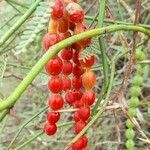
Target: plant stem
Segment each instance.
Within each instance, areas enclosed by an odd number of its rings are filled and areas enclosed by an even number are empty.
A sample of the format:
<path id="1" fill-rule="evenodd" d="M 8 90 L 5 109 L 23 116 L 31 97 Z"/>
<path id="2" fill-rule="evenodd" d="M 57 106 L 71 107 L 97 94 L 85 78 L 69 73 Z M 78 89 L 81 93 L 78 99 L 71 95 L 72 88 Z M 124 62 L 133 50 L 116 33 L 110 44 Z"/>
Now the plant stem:
<path id="1" fill-rule="evenodd" d="M 2 122 L 2 121 L 9 112 L 9 109 L 5 109 L 7 110 L 2 110 L 4 111 L 0 113 L 0 122 Z"/>
<path id="2" fill-rule="evenodd" d="M 14 25 L 10 28 L 8 32 L 7 32 L 1 37 L 0 42 L 0 46 L 2 46 L 13 34 L 13 33 L 17 31 L 18 29 L 28 18 L 35 10 L 36 8 L 42 0 L 37 0 L 26 12 Z"/>
<path id="3" fill-rule="evenodd" d="M 35 78 L 42 70 L 45 64 L 55 55 L 62 49 L 65 47 L 70 46 L 70 45 L 86 38 L 88 38 L 100 35 L 122 30 L 127 31 L 138 31 L 150 36 L 150 30 L 143 28 L 144 27 L 125 25 L 113 25 L 99 29 L 95 29 L 82 33 L 75 35 L 60 42 L 50 48 L 36 64 L 31 70 L 28 74 L 24 79 L 17 87 L 8 98 L 0 103 L 0 111 L 12 107 L 23 93 L 30 84 Z"/>

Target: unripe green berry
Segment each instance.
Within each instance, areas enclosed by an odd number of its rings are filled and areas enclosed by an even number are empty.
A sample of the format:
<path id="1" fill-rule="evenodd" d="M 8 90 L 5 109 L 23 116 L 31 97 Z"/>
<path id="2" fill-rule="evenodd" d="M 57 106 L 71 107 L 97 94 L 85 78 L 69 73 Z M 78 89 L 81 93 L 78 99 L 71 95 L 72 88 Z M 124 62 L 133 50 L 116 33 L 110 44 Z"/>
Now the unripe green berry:
<path id="1" fill-rule="evenodd" d="M 135 144 L 133 140 L 129 139 L 131 140 L 127 140 L 126 142 L 126 146 L 129 150 L 130 149 L 134 148 Z"/>
<path id="2" fill-rule="evenodd" d="M 136 68 L 136 74 L 141 75 L 143 75 L 144 69 L 145 68 L 141 65 L 137 65 Z"/>
<path id="3" fill-rule="evenodd" d="M 145 52 L 143 52 L 139 49 L 137 49 L 136 52 L 135 56 L 137 60 L 142 61 L 146 59 L 146 57 L 144 53 Z"/>
<path id="4" fill-rule="evenodd" d="M 143 82 L 143 77 L 140 77 L 142 76 L 138 74 L 134 76 L 132 80 L 132 83 L 136 86 L 140 86 Z"/>
<path id="5" fill-rule="evenodd" d="M 134 126 L 133 122 L 129 119 L 127 119 L 126 124 L 127 127 L 129 128 L 133 128 Z"/>
<path id="6" fill-rule="evenodd" d="M 131 91 L 131 96 L 135 97 L 139 96 L 141 92 L 141 88 L 138 86 L 133 86 L 132 88 L 131 86 L 130 93 Z"/>
<path id="7" fill-rule="evenodd" d="M 131 97 L 129 106 L 132 107 L 136 108 L 137 107 L 138 107 L 140 102 L 138 98 L 139 97 Z"/>
<path id="8" fill-rule="evenodd" d="M 131 129 L 127 129 L 125 133 L 126 138 L 129 139 L 133 139 L 135 135 L 135 134 L 134 130 L 130 128 Z"/>
<path id="9" fill-rule="evenodd" d="M 135 117 L 136 115 L 136 108 L 130 108 L 129 107 L 128 112 L 131 117 Z"/>

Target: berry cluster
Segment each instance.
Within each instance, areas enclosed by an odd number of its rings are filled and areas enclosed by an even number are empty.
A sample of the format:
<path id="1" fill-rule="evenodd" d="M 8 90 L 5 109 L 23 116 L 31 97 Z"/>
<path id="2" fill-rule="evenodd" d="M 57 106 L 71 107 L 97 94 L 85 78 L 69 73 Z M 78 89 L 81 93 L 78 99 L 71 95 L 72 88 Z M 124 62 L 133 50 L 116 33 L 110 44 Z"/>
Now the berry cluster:
<path id="1" fill-rule="evenodd" d="M 48 103 L 50 110 L 47 114 L 47 122 L 44 127 L 44 130 L 47 135 L 52 135 L 56 133 L 57 127 L 56 123 L 60 118 L 60 114 L 58 111 L 63 107 L 64 103 L 68 104 L 74 108 L 79 109 L 73 114 L 73 118 L 75 122 L 74 130 L 77 135 L 86 125 L 90 117 L 91 111 L 90 106 L 94 103 L 95 99 L 95 93 L 93 89 L 96 82 L 96 77 L 95 73 L 90 69 L 94 64 L 95 60 L 95 56 L 91 55 L 83 59 L 81 58 L 82 52 L 91 42 L 90 38 L 78 42 L 74 44 L 69 47 L 63 49 L 59 55 L 55 56 L 45 65 L 45 69 L 47 73 L 51 76 L 51 78 L 48 83 L 48 88 L 52 94 L 49 99 Z M 86 31 L 87 29 L 84 22 L 84 12 L 80 5 L 78 4 L 76 0 L 56 0 L 52 12 L 49 23 L 48 31 L 45 35 L 43 39 L 43 45 L 46 51 L 53 45 L 64 39 L 76 34 Z M 81 138 L 72 145 L 72 150 L 83 150 L 87 147 L 88 140 L 85 134 Z"/>
<path id="2" fill-rule="evenodd" d="M 143 78 L 142 75 L 143 73 L 144 65 L 138 65 L 136 69 L 135 75 L 132 79 L 132 86 L 130 90 L 130 93 L 131 97 L 129 103 L 128 113 L 132 119 L 132 117 L 136 117 L 136 110 L 139 104 L 139 100 L 138 96 L 139 96 L 141 92 L 141 88 L 140 87 L 143 82 Z M 127 139 L 126 144 L 126 148 L 129 150 L 134 149 L 135 147 L 134 138 L 135 136 L 134 125 L 130 119 L 127 119 L 126 124 L 127 128 L 128 128 L 125 133 L 125 135 Z M 145 59 L 145 55 L 141 50 L 137 49 L 136 52 L 136 57 L 137 61 L 143 61 Z"/>

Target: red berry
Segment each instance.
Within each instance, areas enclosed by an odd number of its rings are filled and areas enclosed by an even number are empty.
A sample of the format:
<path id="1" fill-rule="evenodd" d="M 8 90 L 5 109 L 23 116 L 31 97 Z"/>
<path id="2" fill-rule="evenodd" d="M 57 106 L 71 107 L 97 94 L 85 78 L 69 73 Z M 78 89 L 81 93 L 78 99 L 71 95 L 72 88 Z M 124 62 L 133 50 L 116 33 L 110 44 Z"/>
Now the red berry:
<path id="1" fill-rule="evenodd" d="M 85 105 L 83 103 L 81 100 L 77 100 L 79 101 L 75 101 L 73 104 L 73 107 L 76 108 L 80 108 Z"/>
<path id="2" fill-rule="evenodd" d="M 73 61 L 76 65 L 80 65 L 79 56 L 79 52 L 77 50 L 75 53 L 74 51 L 73 57 Z"/>
<path id="3" fill-rule="evenodd" d="M 63 86 L 63 90 L 66 91 L 71 89 L 71 82 L 70 78 L 64 76 L 63 78 L 62 76 Z"/>
<path id="4" fill-rule="evenodd" d="M 64 61 L 63 63 L 63 67 L 62 72 L 63 74 L 68 75 L 72 73 L 73 67 L 71 62 L 69 61 Z"/>
<path id="5" fill-rule="evenodd" d="M 51 18 L 49 22 L 48 30 L 49 34 L 56 34 L 58 30 L 58 21 L 55 20 Z"/>
<path id="6" fill-rule="evenodd" d="M 58 30 L 60 33 L 64 33 L 68 31 L 69 27 L 69 23 L 67 18 L 64 17 L 58 20 Z"/>
<path id="7" fill-rule="evenodd" d="M 81 121 L 80 120 L 80 118 L 78 112 L 76 112 L 73 114 L 73 118 L 75 122 Z"/>
<path id="8" fill-rule="evenodd" d="M 50 112 L 48 112 L 47 115 L 47 119 L 50 124 L 55 124 L 60 118 L 60 113 Z"/>
<path id="9" fill-rule="evenodd" d="M 49 135 L 54 135 L 56 133 L 57 129 L 57 128 L 56 124 L 50 124 L 47 122 L 44 126 L 44 131 L 47 135 L 51 136 Z"/>
<path id="10" fill-rule="evenodd" d="M 58 56 L 54 56 L 45 66 L 46 72 L 50 75 L 58 75 L 62 70 L 63 65 L 62 61 Z"/>
<path id="11" fill-rule="evenodd" d="M 81 59 L 79 60 L 81 65 L 81 66 L 86 67 L 88 68 L 93 66 L 95 61 L 95 56 L 93 55 L 89 57 L 84 59 L 85 60 Z"/>
<path id="12" fill-rule="evenodd" d="M 84 73 L 84 69 L 81 67 L 77 65 L 76 64 L 73 68 L 73 72 L 74 76 L 79 77 Z"/>
<path id="13" fill-rule="evenodd" d="M 71 45 L 71 49 L 72 48 L 76 51 L 74 52 L 79 52 L 83 49 L 82 48 L 78 43 L 75 43 Z"/>
<path id="14" fill-rule="evenodd" d="M 76 77 L 74 76 L 72 80 L 72 84 L 74 88 L 78 90 L 79 89 L 82 87 L 82 78 L 78 77 Z"/>
<path id="15" fill-rule="evenodd" d="M 73 93 L 76 101 L 79 101 L 82 97 L 83 94 L 81 90 L 75 90 Z"/>
<path id="16" fill-rule="evenodd" d="M 65 95 L 65 99 L 68 104 L 73 104 L 75 101 L 74 93 L 71 91 L 67 91 Z"/>
<path id="17" fill-rule="evenodd" d="M 55 4 L 52 11 L 52 17 L 57 18 L 55 19 L 59 19 L 63 17 L 64 12 L 64 8 L 63 4 L 61 0 L 55 0 Z"/>
<path id="18" fill-rule="evenodd" d="M 84 142 L 82 138 L 78 139 L 74 144 L 73 142 L 72 149 L 73 150 L 82 150 L 83 147 L 84 149 L 84 143 L 82 142 Z"/>
<path id="19" fill-rule="evenodd" d="M 91 89 L 95 86 L 96 80 L 96 76 L 94 72 L 90 70 L 87 70 L 82 76 L 82 82 L 83 86 L 86 90 L 90 90 Z"/>
<path id="20" fill-rule="evenodd" d="M 51 78 L 48 83 L 48 87 L 50 91 L 54 93 L 58 93 L 62 91 L 63 89 L 63 83 L 62 78 L 58 76 L 55 76 Z"/>
<path id="21" fill-rule="evenodd" d="M 74 2 L 70 2 L 72 3 L 69 3 L 66 7 L 67 14 L 70 22 L 79 23 L 83 22 L 84 16 L 84 12 L 80 5 Z"/>
<path id="22" fill-rule="evenodd" d="M 91 38 L 87 38 L 85 39 L 84 39 L 78 42 L 81 46 L 85 47 L 91 44 Z"/>
<path id="23" fill-rule="evenodd" d="M 43 39 L 43 45 L 46 50 L 48 50 L 52 45 L 56 44 L 59 40 L 59 36 L 56 34 L 52 34 L 46 33 Z"/>
<path id="24" fill-rule="evenodd" d="M 60 42 L 61 41 L 67 38 L 71 37 L 71 33 L 69 31 L 65 33 L 58 33 L 59 37 Z"/>
<path id="25" fill-rule="evenodd" d="M 88 140 L 87 135 L 86 137 L 85 135 L 81 137 L 83 142 L 84 147 L 86 147 L 88 143 Z"/>
<path id="26" fill-rule="evenodd" d="M 60 94 L 57 94 L 53 95 L 49 98 L 48 103 L 52 110 L 58 110 L 62 108 L 64 103 L 64 101 Z"/>
<path id="27" fill-rule="evenodd" d="M 76 121 L 75 128 L 75 133 L 77 134 L 82 131 L 82 130 L 86 125 L 87 124 L 83 121 L 78 121 L 77 123 Z"/>
<path id="28" fill-rule="evenodd" d="M 85 105 L 89 105 L 89 106 L 93 104 L 95 100 L 95 92 L 91 90 L 89 91 L 84 92 L 83 97 L 82 95 L 82 100 Z"/>
<path id="29" fill-rule="evenodd" d="M 88 120 L 88 119 L 90 116 L 90 108 L 88 107 L 81 107 L 78 112 L 80 119 L 84 121 Z"/>
<path id="30" fill-rule="evenodd" d="M 62 59 L 67 60 L 68 60 L 72 59 L 73 55 L 73 49 L 71 48 L 69 49 L 65 48 L 61 51 L 61 55 Z"/>

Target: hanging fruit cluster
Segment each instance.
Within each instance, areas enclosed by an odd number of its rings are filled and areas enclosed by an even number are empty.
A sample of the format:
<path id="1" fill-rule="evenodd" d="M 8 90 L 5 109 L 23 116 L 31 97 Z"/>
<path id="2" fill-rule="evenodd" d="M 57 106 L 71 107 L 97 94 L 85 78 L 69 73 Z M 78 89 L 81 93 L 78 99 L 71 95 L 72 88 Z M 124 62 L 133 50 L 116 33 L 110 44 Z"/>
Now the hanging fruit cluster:
<path id="1" fill-rule="evenodd" d="M 93 89 L 96 82 L 96 77 L 95 73 L 90 69 L 94 64 L 95 60 L 95 56 L 91 55 L 83 59 L 81 57 L 82 51 L 91 43 L 91 39 L 89 38 L 78 42 L 72 45 L 61 50 L 61 53 L 51 59 L 45 66 L 46 71 L 51 77 L 48 83 L 48 88 L 52 94 L 49 99 L 48 102 L 50 109 L 47 115 L 47 122 L 44 127 L 44 130 L 47 135 L 51 135 L 55 134 L 57 130 L 57 126 L 56 124 L 60 118 L 60 113 L 57 111 L 62 108 L 65 103 L 68 104 L 74 108 L 78 108 L 78 110 L 73 114 L 73 118 L 75 122 L 74 130 L 77 135 L 86 125 L 90 117 L 91 111 L 90 106 L 94 103 L 95 99 L 95 93 Z M 87 30 L 84 21 L 84 12 L 80 5 L 78 4 L 76 0 L 56 0 L 50 18 L 48 30 L 43 39 L 43 45 L 46 51 L 53 45 L 64 39 L 65 39 L 73 35 L 78 34 Z M 72 150 L 82 150 L 86 148 L 88 140 L 85 134 L 81 138 L 72 145 Z"/>
<path id="2" fill-rule="evenodd" d="M 140 86 L 142 85 L 143 81 L 143 76 L 142 78 L 143 72 L 143 70 L 145 66 L 142 64 L 140 64 L 136 66 L 136 70 L 135 75 L 132 79 L 132 85 L 130 91 L 131 98 L 130 99 L 129 103 L 128 114 L 129 114 L 131 118 L 136 117 L 136 110 L 139 104 L 139 96 L 141 92 L 141 88 Z M 126 140 L 127 138 L 126 145 L 127 150 L 135 149 L 135 144 L 134 139 L 135 135 L 134 126 L 133 122 L 129 119 L 127 119 L 126 124 L 127 128 L 128 128 L 125 132 Z M 136 52 L 136 57 L 137 61 L 141 61 L 145 60 L 145 56 L 144 52 L 143 52 L 139 49 L 137 49 Z"/>

